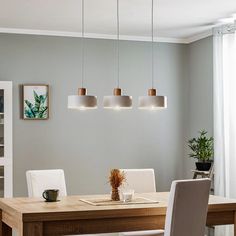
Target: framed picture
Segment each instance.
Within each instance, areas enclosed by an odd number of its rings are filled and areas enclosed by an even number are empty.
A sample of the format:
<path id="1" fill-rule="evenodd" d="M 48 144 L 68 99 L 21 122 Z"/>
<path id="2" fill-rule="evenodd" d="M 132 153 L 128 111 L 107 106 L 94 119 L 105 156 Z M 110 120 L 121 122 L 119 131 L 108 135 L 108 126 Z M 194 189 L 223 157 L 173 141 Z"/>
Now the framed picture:
<path id="1" fill-rule="evenodd" d="M 24 84 L 26 85 L 22 85 L 22 118 L 26 120 L 47 120 L 49 117 L 49 85 L 43 84 Z"/>

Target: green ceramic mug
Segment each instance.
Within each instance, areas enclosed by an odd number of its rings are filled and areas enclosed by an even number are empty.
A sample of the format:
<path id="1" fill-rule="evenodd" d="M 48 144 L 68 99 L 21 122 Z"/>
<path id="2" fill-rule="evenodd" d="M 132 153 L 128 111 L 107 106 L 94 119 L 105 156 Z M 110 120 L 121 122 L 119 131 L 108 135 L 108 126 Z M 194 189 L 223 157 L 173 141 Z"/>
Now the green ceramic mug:
<path id="1" fill-rule="evenodd" d="M 48 202 L 56 202 L 58 198 L 59 194 L 59 190 L 57 189 L 49 189 L 45 190 L 42 194 L 43 198 Z"/>

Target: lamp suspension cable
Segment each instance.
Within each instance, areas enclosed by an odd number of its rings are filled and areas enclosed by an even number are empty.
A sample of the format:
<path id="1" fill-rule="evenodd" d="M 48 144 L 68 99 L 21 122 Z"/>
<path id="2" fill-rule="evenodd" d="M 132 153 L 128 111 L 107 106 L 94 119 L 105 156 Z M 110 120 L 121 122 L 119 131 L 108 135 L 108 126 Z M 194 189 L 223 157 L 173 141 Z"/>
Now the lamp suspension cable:
<path id="1" fill-rule="evenodd" d="M 152 68 L 151 81 L 151 86 L 153 90 L 154 86 L 154 0 L 152 0 L 151 15 L 151 38 L 152 42 L 151 43 L 152 56 L 151 60 L 152 58 L 152 65 L 151 63 Z"/>
<path id="2" fill-rule="evenodd" d="M 119 12 L 119 0 L 117 0 L 117 88 L 119 88 L 120 82 L 120 51 L 119 53 L 120 45 L 120 27 Z"/>
<path id="3" fill-rule="evenodd" d="M 82 27 L 81 31 L 82 33 L 81 48 L 81 74 L 81 85 L 83 89 L 84 79 L 84 0 L 80 0 L 82 1 L 81 17 L 82 17 L 81 21 L 82 23 L 81 27 Z"/>

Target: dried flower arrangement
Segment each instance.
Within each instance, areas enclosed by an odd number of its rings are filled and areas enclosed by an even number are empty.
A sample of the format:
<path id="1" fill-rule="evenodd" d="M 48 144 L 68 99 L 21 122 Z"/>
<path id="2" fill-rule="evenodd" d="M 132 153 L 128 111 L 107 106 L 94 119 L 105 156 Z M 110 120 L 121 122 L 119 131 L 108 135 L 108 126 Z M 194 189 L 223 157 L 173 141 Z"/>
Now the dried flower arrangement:
<path id="1" fill-rule="evenodd" d="M 120 169 L 113 169 L 110 171 L 109 182 L 112 188 L 111 199 L 114 201 L 119 201 L 120 199 L 119 193 L 119 189 L 118 188 L 123 184 L 126 179 L 125 177 L 125 173 L 124 172 L 119 170 Z"/>

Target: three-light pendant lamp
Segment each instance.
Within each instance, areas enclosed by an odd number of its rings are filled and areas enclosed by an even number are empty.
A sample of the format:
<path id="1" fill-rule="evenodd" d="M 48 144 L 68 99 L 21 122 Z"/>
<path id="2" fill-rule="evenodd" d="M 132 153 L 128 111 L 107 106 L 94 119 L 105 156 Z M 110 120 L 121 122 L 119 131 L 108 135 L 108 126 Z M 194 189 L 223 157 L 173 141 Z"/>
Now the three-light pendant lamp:
<path id="1" fill-rule="evenodd" d="M 117 87 L 113 91 L 113 95 L 108 96 L 104 96 L 103 101 L 103 107 L 107 109 L 112 109 L 116 110 L 125 109 L 132 109 L 132 96 L 122 95 L 122 91 L 119 85 L 120 84 L 119 67 L 120 62 L 119 55 L 120 34 L 119 17 L 119 0 L 117 0 Z M 151 15 L 152 39 L 151 47 L 152 45 L 152 88 L 148 90 L 148 96 L 143 96 L 139 97 L 139 109 L 145 109 L 154 110 L 158 109 L 167 108 L 167 96 L 157 96 L 156 91 L 153 87 L 154 81 L 154 33 L 154 0 L 150 0 L 152 1 Z M 81 110 L 92 109 L 97 108 L 97 96 L 90 96 L 86 95 L 86 88 L 83 88 L 84 70 L 84 42 L 83 44 L 84 38 L 84 0 L 80 0 L 82 1 L 82 88 L 79 88 L 78 95 L 74 95 L 68 96 L 68 108 Z"/>

